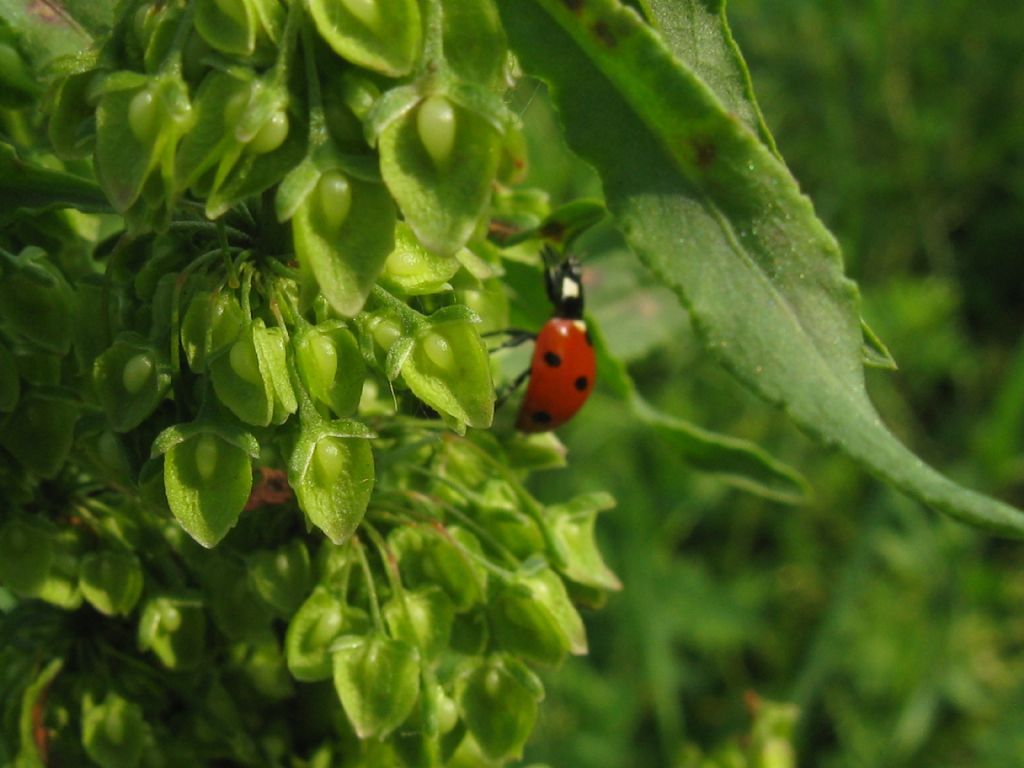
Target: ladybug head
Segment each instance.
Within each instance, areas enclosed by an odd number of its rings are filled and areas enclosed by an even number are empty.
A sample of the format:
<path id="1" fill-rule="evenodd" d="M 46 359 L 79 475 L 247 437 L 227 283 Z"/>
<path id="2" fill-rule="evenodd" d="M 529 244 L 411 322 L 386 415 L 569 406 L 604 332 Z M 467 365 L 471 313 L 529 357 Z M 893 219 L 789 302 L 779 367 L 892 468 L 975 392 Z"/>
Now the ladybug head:
<path id="1" fill-rule="evenodd" d="M 584 304 L 584 300 L 580 264 L 571 256 L 564 261 L 546 269 L 546 284 L 548 296 L 554 307 L 554 315 L 561 318 L 572 319 L 582 319 Z"/>

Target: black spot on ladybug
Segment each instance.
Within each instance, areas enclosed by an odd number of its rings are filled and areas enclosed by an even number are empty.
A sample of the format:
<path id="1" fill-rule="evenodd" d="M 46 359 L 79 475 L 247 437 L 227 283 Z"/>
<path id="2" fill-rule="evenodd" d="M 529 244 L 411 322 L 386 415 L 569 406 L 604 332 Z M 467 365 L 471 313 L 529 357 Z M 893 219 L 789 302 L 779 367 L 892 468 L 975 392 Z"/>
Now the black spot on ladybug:
<path id="1" fill-rule="evenodd" d="M 574 385 L 577 390 L 582 391 L 586 390 L 588 386 L 588 380 L 586 376 L 580 376 L 575 380 Z"/>
<path id="2" fill-rule="evenodd" d="M 561 365 L 562 361 L 561 357 L 557 354 L 549 351 L 545 353 L 544 358 L 546 364 L 551 367 L 558 367 Z"/>
<path id="3" fill-rule="evenodd" d="M 585 340 L 588 346 L 593 346 L 591 335 L 588 328 L 585 332 Z"/>
<path id="4" fill-rule="evenodd" d="M 532 414 L 531 418 L 535 423 L 544 424 L 550 423 L 552 420 L 551 414 L 546 411 L 540 410 L 542 411 L 536 411 Z"/>

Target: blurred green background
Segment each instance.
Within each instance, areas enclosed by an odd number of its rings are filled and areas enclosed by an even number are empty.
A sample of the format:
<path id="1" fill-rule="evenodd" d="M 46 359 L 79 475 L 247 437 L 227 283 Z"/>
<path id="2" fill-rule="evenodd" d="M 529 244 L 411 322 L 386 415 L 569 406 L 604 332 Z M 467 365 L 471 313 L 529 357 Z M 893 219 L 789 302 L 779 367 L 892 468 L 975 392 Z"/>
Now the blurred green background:
<path id="1" fill-rule="evenodd" d="M 537 478 L 537 491 L 548 500 L 607 487 L 620 503 L 598 523 L 605 553 L 626 586 L 603 609 L 586 615 L 592 652 L 547 676 L 548 698 L 527 758 L 561 768 L 725 765 L 729 750 L 748 743 L 755 699 L 796 705 L 800 713 L 792 739 L 800 766 L 1024 766 L 1024 547 L 981 535 L 900 497 L 841 456 L 822 449 L 744 390 L 700 351 L 672 297 L 656 288 L 610 233 L 598 233 L 584 244 L 589 272 L 589 304 L 615 352 L 627 360 L 642 392 L 664 410 L 705 427 L 751 439 L 804 472 L 814 489 L 813 501 L 797 508 L 759 499 L 686 467 L 601 392 L 561 435 L 570 449 L 570 468 Z M 1024 5 L 1012 0 L 934 1 L 736 0 L 729 6 L 734 35 L 746 57 L 765 117 L 796 177 L 843 245 L 848 272 L 862 287 L 865 318 L 891 349 L 900 370 L 868 372 L 871 393 L 890 428 L 922 456 L 961 482 L 1019 505 L 1024 503 L 1024 120 Z M 533 154 L 532 179 L 565 199 L 596 188 L 589 172 L 560 149 L 543 93 L 521 100 Z"/>

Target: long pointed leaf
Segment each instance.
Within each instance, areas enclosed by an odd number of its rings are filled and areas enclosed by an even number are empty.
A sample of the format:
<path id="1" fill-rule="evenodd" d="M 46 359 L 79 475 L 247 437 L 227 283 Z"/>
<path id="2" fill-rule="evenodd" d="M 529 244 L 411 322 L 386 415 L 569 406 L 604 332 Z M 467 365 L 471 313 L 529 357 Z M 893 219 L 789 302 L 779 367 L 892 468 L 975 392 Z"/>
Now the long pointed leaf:
<path id="1" fill-rule="evenodd" d="M 746 124 L 728 111 L 704 81 L 678 60 L 635 12 L 613 0 L 502 0 L 501 7 L 510 40 L 526 69 L 549 81 L 572 148 L 599 169 L 610 209 L 635 253 L 687 306 L 704 345 L 722 364 L 767 401 L 778 405 L 815 438 L 838 448 L 908 494 L 963 521 L 1007 535 L 1024 536 L 1024 512 L 957 485 L 923 463 L 885 428 L 866 394 L 863 374 L 859 295 L 855 284 L 844 276 L 838 246 L 784 165 Z"/>

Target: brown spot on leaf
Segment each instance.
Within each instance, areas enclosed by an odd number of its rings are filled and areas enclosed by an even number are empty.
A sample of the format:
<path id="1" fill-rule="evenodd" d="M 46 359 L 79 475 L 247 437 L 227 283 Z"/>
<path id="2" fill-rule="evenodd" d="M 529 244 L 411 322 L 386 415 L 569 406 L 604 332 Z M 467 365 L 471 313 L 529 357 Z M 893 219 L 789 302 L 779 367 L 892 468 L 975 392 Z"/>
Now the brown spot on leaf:
<path id="1" fill-rule="evenodd" d="M 563 4 L 571 11 L 574 13 L 579 13 L 582 8 L 583 4 L 583 0 L 563 0 Z"/>
<path id="2" fill-rule="evenodd" d="M 607 47 L 612 48 L 618 44 L 618 41 L 610 26 L 604 20 L 598 20 L 592 26 L 592 30 L 597 38 Z"/>
<path id="3" fill-rule="evenodd" d="M 692 148 L 694 160 L 697 166 L 703 170 L 707 170 L 714 162 L 716 158 L 717 149 L 713 139 L 703 136 L 699 136 L 688 139 Z"/>

